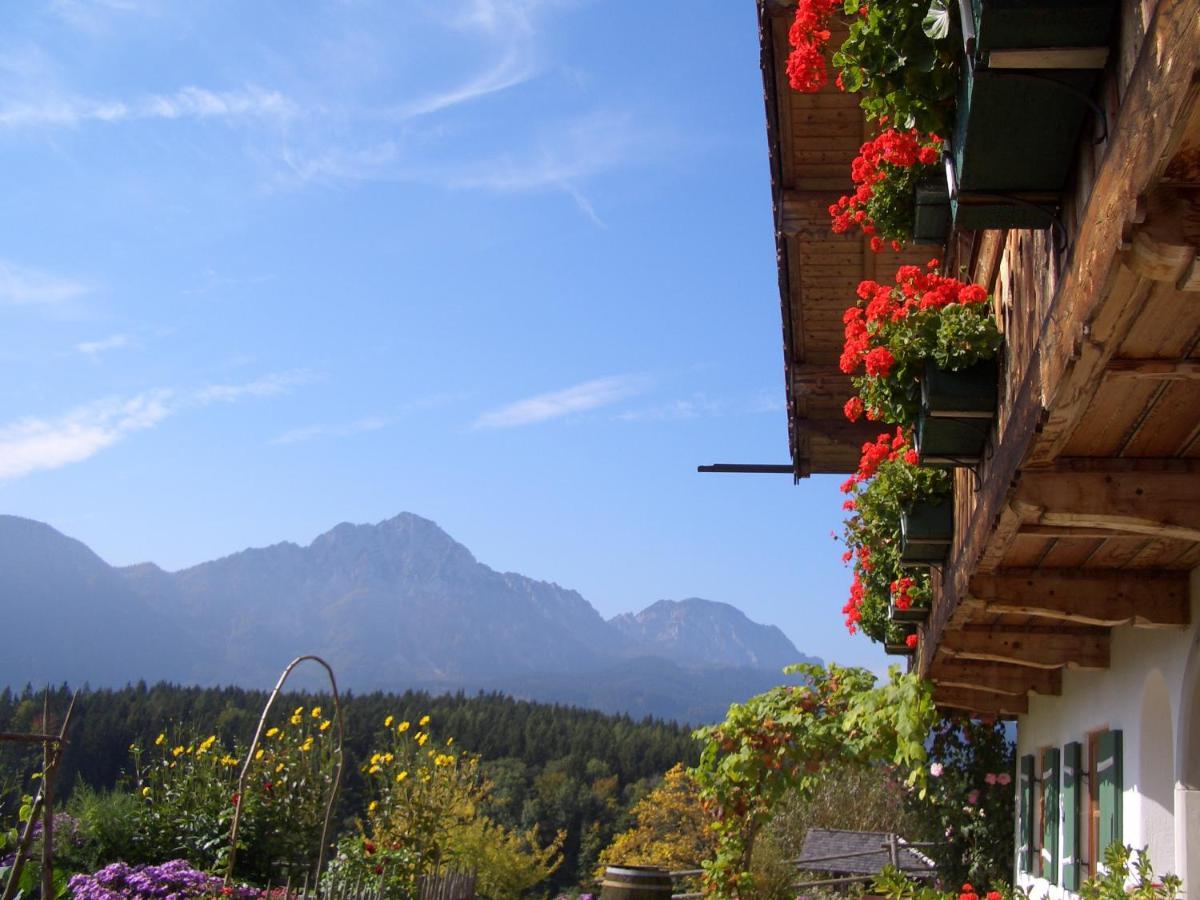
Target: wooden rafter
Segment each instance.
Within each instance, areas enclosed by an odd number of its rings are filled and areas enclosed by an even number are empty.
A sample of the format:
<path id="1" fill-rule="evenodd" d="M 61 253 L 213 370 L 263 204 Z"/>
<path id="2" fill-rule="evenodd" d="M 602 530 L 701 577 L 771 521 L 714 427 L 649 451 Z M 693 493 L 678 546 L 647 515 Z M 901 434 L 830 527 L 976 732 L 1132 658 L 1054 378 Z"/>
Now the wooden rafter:
<path id="1" fill-rule="evenodd" d="M 1011 505 L 1024 525 L 1095 529 L 1200 542 L 1200 461 L 1175 459 L 1165 460 L 1120 459 L 1116 460 L 1061 460 L 1049 469 L 1025 470 Z"/>
<path id="2" fill-rule="evenodd" d="M 977 574 L 970 580 L 970 602 L 984 613 L 1019 614 L 1096 626 L 1137 625 L 1147 627 L 1177 627 L 1190 625 L 1189 585 L 1187 572 L 1146 572 L 1034 569 L 1003 569 L 993 574 Z"/>
<path id="3" fill-rule="evenodd" d="M 938 706 L 988 715 L 1005 716 L 1014 716 L 1028 712 L 1028 698 L 1023 695 L 990 694 L 953 687 L 939 685 L 934 690 L 934 703 Z"/>
<path id="4" fill-rule="evenodd" d="M 985 691 L 998 694 L 1023 695 L 1031 691 L 1044 695 L 1060 695 L 1062 688 L 1061 669 L 1042 669 L 1025 666 L 957 659 L 947 659 L 936 662 L 929 675 L 937 684 L 967 690 Z"/>
<path id="5" fill-rule="evenodd" d="M 996 626 L 988 628 L 967 627 L 945 632 L 940 647 L 950 657 L 998 662 L 1047 669 L 1066 667 L 1098 669 L 1108 668 L 1110 657 L 1110 640 L 1108 630 L 1073 628 L 1044 629 Z"/>

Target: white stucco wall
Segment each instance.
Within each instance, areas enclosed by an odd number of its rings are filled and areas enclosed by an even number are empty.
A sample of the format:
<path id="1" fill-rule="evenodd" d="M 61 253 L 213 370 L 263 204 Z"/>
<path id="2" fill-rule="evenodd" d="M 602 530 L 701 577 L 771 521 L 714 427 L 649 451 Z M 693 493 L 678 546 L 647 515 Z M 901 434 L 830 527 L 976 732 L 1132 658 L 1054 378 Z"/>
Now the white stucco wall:
<path id="1" fill-rule="evenodd" d="M 1189 858 L 1200 852 L 1200 833 L 1188 834 L 1180 807 L 1200 803 L 1200 792 L 1184 788 L 1200 788 L 1200 783 L 1187 783 L 1200 766 L 1200 761 L 1185 764 L 1187 736 L 1183 732 L 1200 700 L 1195 694 L 1200 671 L 1200 568 L 1191 572 L 1191 626 L 1187 629 L 1113 628 L 1110 669 L 1099 671 L 1064 670 L 1061 697 L 1030 695 L 1029 712 L 1018 720 L 1018 755 L 1037 754 L 1044 747 L 1062 747 L 1070 741 L 1081 741 L 1086 756 L 1088 734 L 1108 728 L 1123 730 L 1123 841 L 1135 847 L 1150 845 L 1151 858 L 1158 872 L 1173 871 L 1186 876 Z M 1043 879 L 1019 873 L 1017 882 L 1033 890 L 1035 896 L 1065 897 L 1071 894 Z M 1200 882 L 1200 864 L 1193 863 L 1191 874 Z M 1200 898 L 1199 887 L 1187 895 Z"/>

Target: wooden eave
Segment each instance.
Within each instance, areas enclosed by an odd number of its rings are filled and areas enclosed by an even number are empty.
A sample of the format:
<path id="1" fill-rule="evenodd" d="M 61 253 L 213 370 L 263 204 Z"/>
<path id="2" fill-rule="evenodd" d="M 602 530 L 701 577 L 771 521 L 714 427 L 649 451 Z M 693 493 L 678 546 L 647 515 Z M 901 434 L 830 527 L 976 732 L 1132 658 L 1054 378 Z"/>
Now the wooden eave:
<path id="1" fill-rule="evenodd" d="M 849 473 L 856 470 L 863 443 L 879 435 L 880 426 L 865 422 L 850 424 L 841 410 L 851 393 L 850 379 L 837 367 L 843 341 L 842 313 L 856 301 L 855 290 L 862 279 L 891 276 L 901 264 L 924 263 L 941 252 L 941 247 L 913 247 L 901 253 L 872 253 L 865 239 L 857 235 L 838 235 L 831 233 L 828 206 L 853 189 L 849 170 L 862 142 L 873 134 L 854 95 L 839 92 L 832 82 L 815 95 L 792 91 L 787 78 L 788 34 L 795 0 L 759 0 L 760 44 L 770 162 L 782 320 L 790 454 L 796 479 L 815 473 Z"/>
<path id="2" fill-rule="evenodd" d="M 957 260 L 991 291 L 1006 338 L 1000 410 L 990 455 L 976 469 L 955 472 L 956 536 L 947 565 L 934 573 L 935 603 L 915 665 L 934 681 L 938 703 L 983 714 L 1019 715 L 1027 692 L 1057 693 L 1062 682 L 1045 680 L 1047 672 L 1107 666 L 1112 627 L 1190 628 L 1187 572 L 1200 564 L 1200 8 L 1200 0 L 1159 0 L 1144 16 L 1142 4 L 1124 4 L 1120 43 L 1112 54 L 1104 98 L 1110 124 L 1106 142 L 1081 144 L 1077 175 L 1063 205 L 1065 247 L 1049 232 L 990 232 L 974 235 L 970 252 Z"/>
<path id="3" fill-rule="evenodd" d="M 1108 667 L 1112 627 L 1191 628 L 1187 573 L 1200 565 L 1200 68 L 1200 0 L 1122 2 L 1121 19 L 1099 99 L 1109 126 L 1083 136 L 1071 185 L 1063 197 L 1060 229 L 955 233 L 947 250 L 949 271 L 964 271 L 989 290 L 1005 340 L 999 414 L 987 456 L 976 468 L 955 471 L 956 538 L 946 565 L 933 570 L 934 606 L 913 665 L 933 681 L 938 705 L 975 714 L 1014 718 L 1028 710 L 1028 694 L 1058 695 L 1064 670 Z M 831 234 L 826 206 L 849 188 L 849 165 L 869 131 L 854 98 L 831 87 L 807 96 L 789 89 L 785 72 L 793 1 L 759 0 L 760 34 L 775 217 L 791 456 L 795 475 L 854 472 L 862 445 L 879 426 L 847 424 L 840 411 L 852 388 L 837 366 L 842 344 L 841 316 L 861 279 L 890 277 L 902 263 L 922 263 L 942 248 L 917 248 L 907 254 L 872 254 L 863 238 Z"/>

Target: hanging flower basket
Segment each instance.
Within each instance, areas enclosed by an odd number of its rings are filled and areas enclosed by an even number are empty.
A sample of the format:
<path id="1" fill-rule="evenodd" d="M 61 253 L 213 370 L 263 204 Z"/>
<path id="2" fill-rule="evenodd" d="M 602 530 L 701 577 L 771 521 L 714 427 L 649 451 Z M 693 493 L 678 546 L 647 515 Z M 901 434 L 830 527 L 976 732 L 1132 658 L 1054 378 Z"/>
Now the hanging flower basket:
<path id="1" fill-rule="evenodd" d="M 997 361 L 993 358 L 979 361 L 968 367 L 955 371 L 941 368 L 927 360 L 921 383 L 921 405 L 915 432 L 915 441 L 918 452 L 927 463 L 937 465 L 953 465 L 972 464 L 980 459 L 987 445 L 997 405 L 998 383 Z"/>
<path id="2" fill-rule="evenodd" d="M 945 245 L 951 224 L 951 211 L 948 187 L 944 177 L 940 171 L 935 175 L 921 180 L 916 186 L 914 194 L 914 219 L 912 233 L 912 239 L 915 243 Z"/>
<path id="3" fill-rule="evenodd" d="M 940 500 L 916 504 L 901 516 L 901 546 L 900 561 L 904 564 L 940 564 L 946 560 L 954 535 L 954 505 L 951 496 Z"/>
<path id="4" fill-rule="evenodd" d="M 951 205 L 956 227 L 970 230 L 989 228 L 1045 228 L 1055 219 L 1059 197 L 1075 164 L 1080 135 L 1090 111 L 1103 115 L 1091 96 L 1103 70 L 1117 7 L 1115 0 L 971 0 L 972 21 L 963 22 L 964 53 L 955 123 L 950 149 Z"/>
<path id="5" fill-rule="evenodd" d="M 931 611 L 928 606 L 914 607 L 903 609 L 893 603 L 889 607 L 889 620 L 896 623 L 909 624 L 924 624 L 929 618 Z"/>

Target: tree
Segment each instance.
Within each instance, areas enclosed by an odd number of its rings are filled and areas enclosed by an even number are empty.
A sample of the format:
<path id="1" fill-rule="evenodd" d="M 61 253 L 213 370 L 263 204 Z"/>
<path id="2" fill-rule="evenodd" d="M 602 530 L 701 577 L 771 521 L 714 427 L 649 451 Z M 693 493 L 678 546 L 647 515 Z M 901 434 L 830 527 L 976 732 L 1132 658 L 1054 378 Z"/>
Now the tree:
<path id="1" fill-rule="evenodd" d="M 716 850 L 716 837 L 709 828 L 709 820 L 702 806 L 699 787 L 694 778 L 678 763 L 665 774 L 662 784 L 633 807 L 634 826 L 619 835 L 600 853 L 601 868 L 608 865 L 650 865 L 673 869 L 695 869 Z"/>

